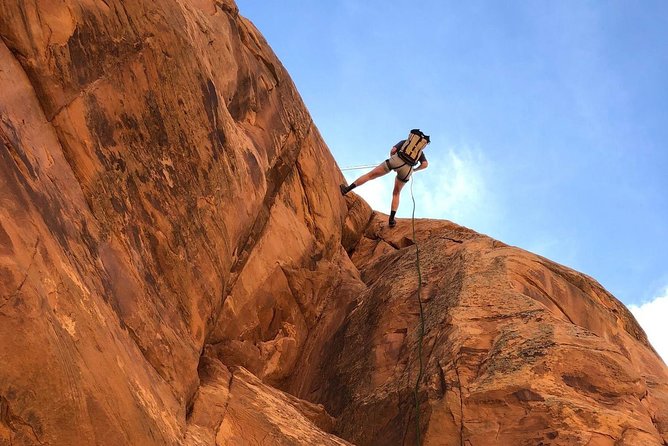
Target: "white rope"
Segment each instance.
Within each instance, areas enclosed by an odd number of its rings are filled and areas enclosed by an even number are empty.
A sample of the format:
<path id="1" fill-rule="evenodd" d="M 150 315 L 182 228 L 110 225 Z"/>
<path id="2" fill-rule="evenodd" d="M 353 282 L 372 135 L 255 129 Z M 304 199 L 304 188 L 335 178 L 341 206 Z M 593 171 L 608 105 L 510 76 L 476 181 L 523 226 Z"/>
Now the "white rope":
<path id="1" fill-rule="evenodd" d="M 376 167 L 379 164 L 372 164 L 368 165 L 362 165 L 358 166 L 346 167 L 339 169 L 342 171 L 356 170 L 372 168 Z"/>

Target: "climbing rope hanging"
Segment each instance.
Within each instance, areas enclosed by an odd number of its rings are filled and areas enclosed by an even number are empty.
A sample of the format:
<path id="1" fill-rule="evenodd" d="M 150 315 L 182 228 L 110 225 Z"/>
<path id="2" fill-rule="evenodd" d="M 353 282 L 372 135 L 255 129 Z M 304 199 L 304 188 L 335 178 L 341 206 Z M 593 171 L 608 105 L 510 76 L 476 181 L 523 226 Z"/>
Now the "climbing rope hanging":
<path id="1" fill-rule="evenodd" d="M 416 238 L 415 221 L 415 216 L 416 204 L 413 189 L 413 180 L 410 184 L 410 188 L 412 204 L 412 214 L 411 219 L 413 240 L 416 251 L 416 265 L 418 280 L 417 295 L 419 310 L 420 321 L 418 331 L 418 351 L 419 367 L 418 376 L 415 383 L 414 391 L 416 428 L 416 444 L 420 445 L 421 441 L 420 422 L 420 411 L 419 388 L 424 372 L 424 367 L 422 355 L 423 342 L 425 327 L 423 306 L 421 297 L 422 285 L 422 279 L 419 254 L 419 246 Z M 346 167 L 339 169 L 342 171 L 346 171 L 371 168 L 376 167 L 377 163 L 373 165 L 366 165 Z"/>
<path id="2" fill-rule="evenodd" d="M 411 197 L 413 206 L 411 219 L 412 227 L 412 233 L 414 245 L 416 249 L 416 266 L 418 278 L 417 296 L 418 300 L 419 308 L 420 323 L 418 331 L 418 344 L 419 370 L 414 389 L 414 393 L 416 416 L 416 444 L 421 445 L 420 418 L 419 386 L 423 375 L 424 369 L 423 365 L 422 350 L 425 326 L 424 319 L 424 314 L 421 296 L 422 286 L 422 278 L 420 264 L 418 243 L 416 238 L 415 223 L 415 214 L 416 204 L 413 192 L 413 180 L 410 186 Z"/>

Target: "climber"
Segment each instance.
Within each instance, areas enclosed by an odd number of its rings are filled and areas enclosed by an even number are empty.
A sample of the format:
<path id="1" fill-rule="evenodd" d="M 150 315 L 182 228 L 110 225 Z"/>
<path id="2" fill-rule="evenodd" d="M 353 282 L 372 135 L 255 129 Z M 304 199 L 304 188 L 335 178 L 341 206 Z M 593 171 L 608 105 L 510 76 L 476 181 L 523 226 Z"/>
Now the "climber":
<path id="1" fill-rule="evenodd" d="M 413 172 L 427 168 L 428 162 L 423 152 L 424 148 L 430 143 L 430 138 L 418 129 L 412 129 L 407 139 L 400 141 L 391 148 L 390 154 L 390 158 L 385 161 L 366 174 L 360 177 L 348 186 L 341 184 L 340 188 L 342 195 L 345 195 L 354 188 L 363 184 L 370 180 L 383 176 L 393 170 L 397 173 L 394 184 L 389 221 L 389 226 L 393 228 L 396 224 L 395 215 L 399 205 L 400 192 L 404 186 L 410 179 Z M 420 162 L 419 167 L 414 167 Z"/>

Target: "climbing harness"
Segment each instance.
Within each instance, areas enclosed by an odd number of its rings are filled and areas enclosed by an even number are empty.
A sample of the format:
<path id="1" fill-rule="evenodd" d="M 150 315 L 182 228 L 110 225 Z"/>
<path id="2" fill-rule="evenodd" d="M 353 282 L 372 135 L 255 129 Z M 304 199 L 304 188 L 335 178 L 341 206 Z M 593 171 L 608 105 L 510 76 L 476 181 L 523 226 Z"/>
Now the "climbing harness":
<path id="1" fill-rule="evenodd" d="M 397 155 L 404 161 L 412 166 L 415 166 L 420 158 L 422 151 L 430 142 L 430 137 L 422 132 L 418 129 L 412 129 L 410 132 L 408 137 L 403 144 L 397 151 Z"/>
<path id="2" fill-rule="evenodd" d="M 408 138 L 404 142 L 397 150 L 397 155 L 405 162 L 414 167 L 418 162 L 422 153 L 422 151 L 430 142 L 430 137 L 418 129 L 412 129 L 409 134 Z M 361 170 L 362 169 L 373 168 L 379 165 L 379 163 L 372 164 L 353 166 L 340 168 L 341 171 Z M 389 165 L 390 169 L 394 169 L 395 168 Z"/>
<path id="3" fill-rule="evenodd" d="M 416 238 L 415 221 L 415 214 L 416 204 L 413 192 L 413 182 L 411 182 L 410 190 L 413 207 L 411 220 L 412 226 L 412 232 L 414 245 L 416 249 L 416 266 L 418 278 L 417 298 L 418 298 L 420 322 L 418 333 L 418 345 L 419 367 L 419 372 L 416 381 L 414 391 L 416 418 L 416 444 L 420 445 L 421 432 L 420 431 L 420 415 L 419 386 L 422 379 L 424 370 L 422 354 L 422 350 L 425 327 L 423 306 L 421 297 L 422 285 L 422 279 L 419 254 L 419 246 Z"/>

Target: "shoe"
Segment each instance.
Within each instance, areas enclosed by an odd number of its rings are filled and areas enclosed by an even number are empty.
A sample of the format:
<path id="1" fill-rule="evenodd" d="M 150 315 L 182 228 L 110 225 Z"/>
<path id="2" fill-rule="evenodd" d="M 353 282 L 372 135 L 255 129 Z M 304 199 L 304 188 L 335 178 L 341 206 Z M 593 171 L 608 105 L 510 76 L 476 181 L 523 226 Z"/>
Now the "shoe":
<path id="1" fill-rule="evenodd" d="M 389 227 L 392 228 L 396 226 L 396 220 L 394 219 L 389 219 Z"/>
<path id="2" fill-rule="evenodd" d="M 348 189 L 344 184 L 340 184 L 340 190 L 342 195 L 345 196 L 347 194 L 348 190 Z"/>

